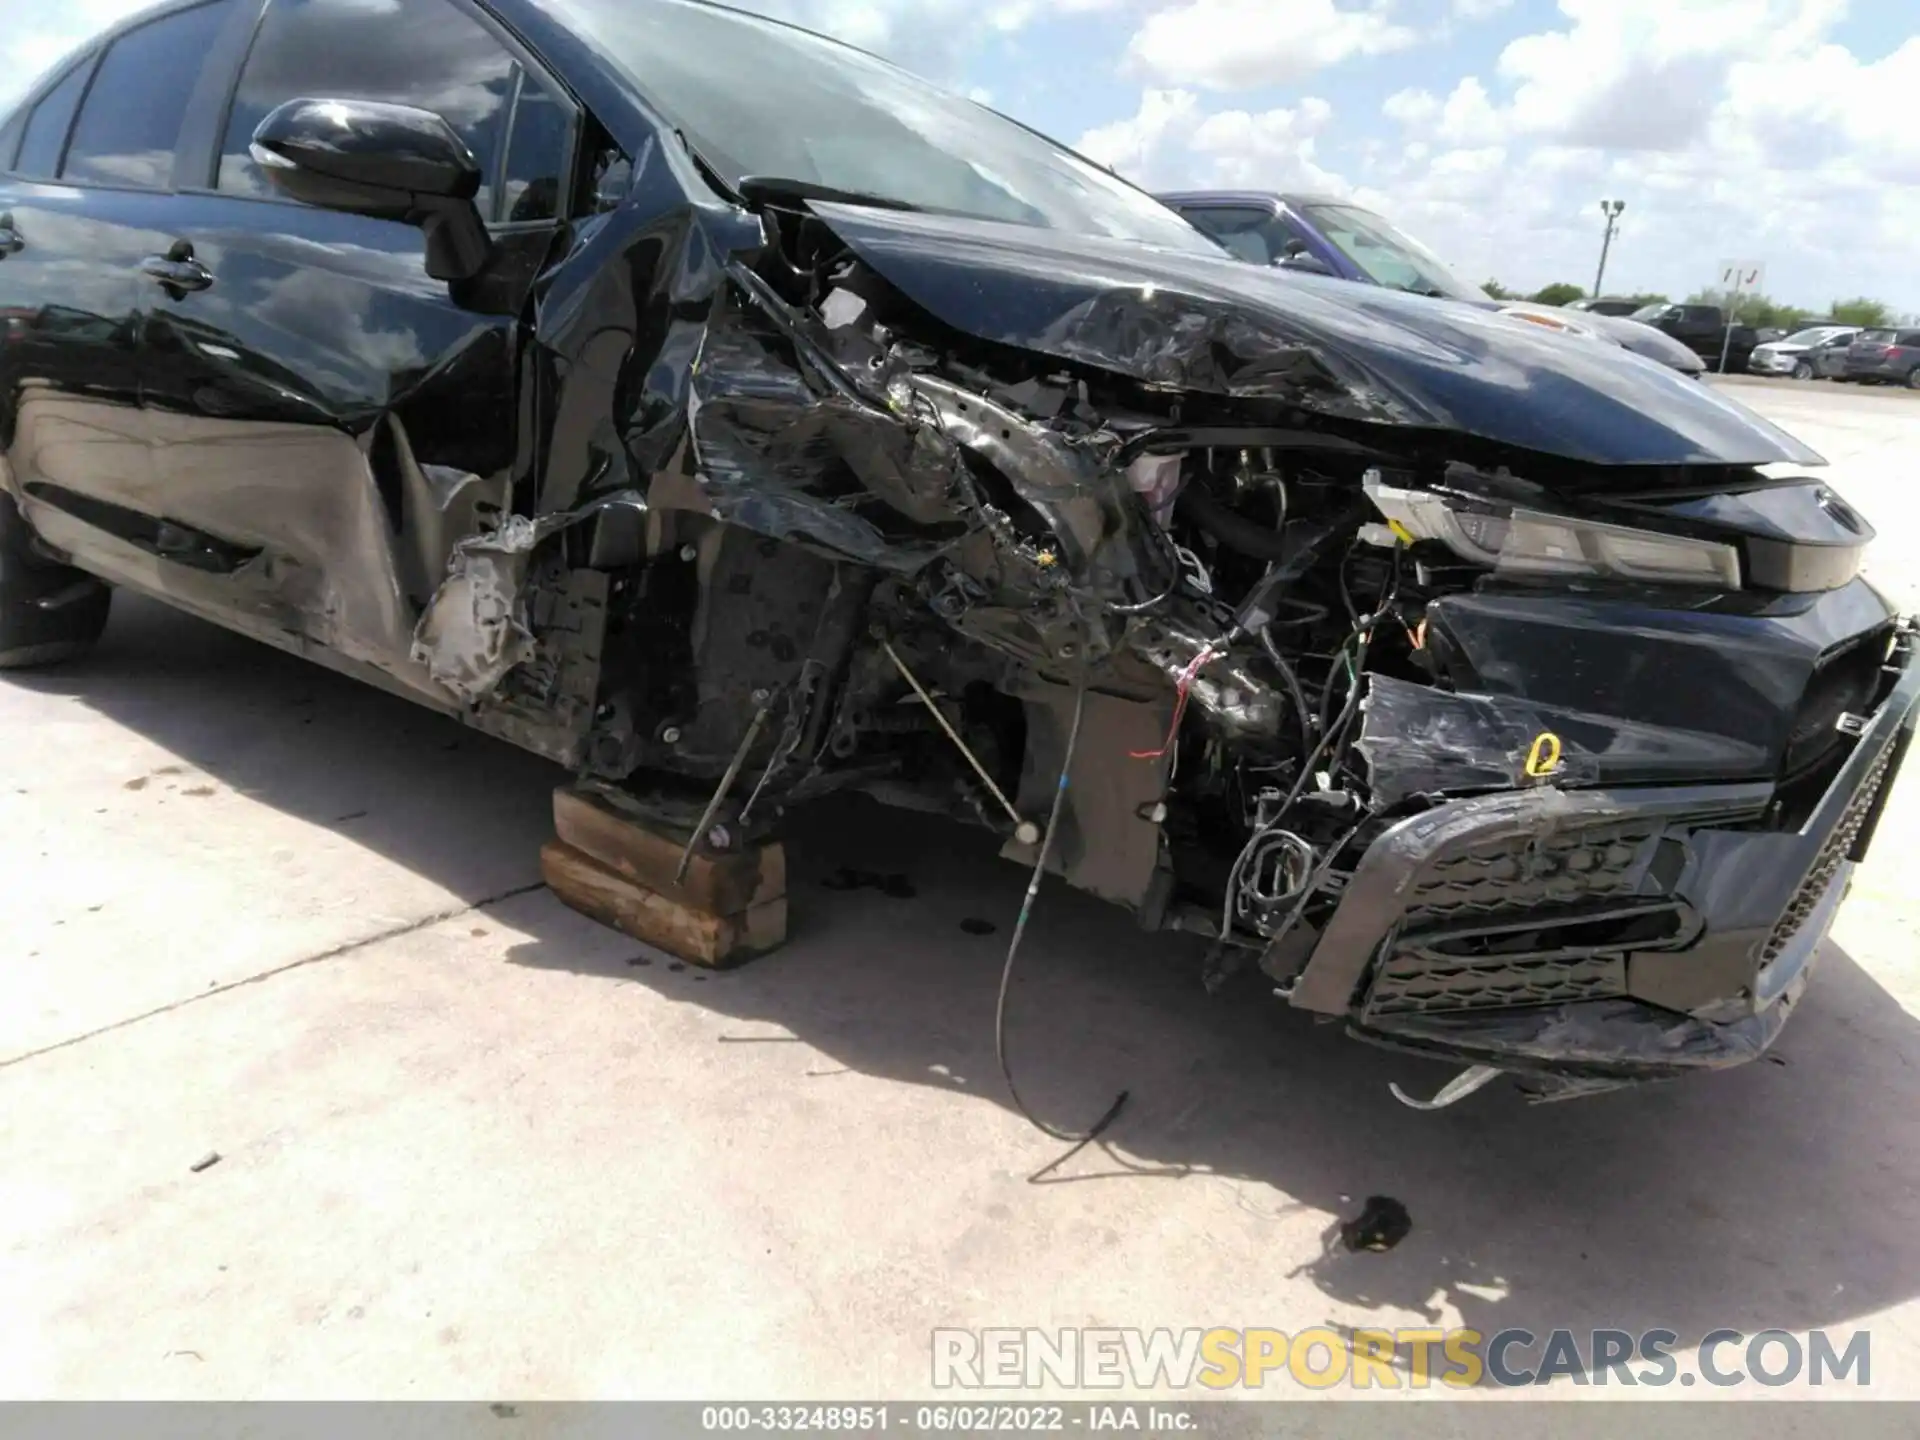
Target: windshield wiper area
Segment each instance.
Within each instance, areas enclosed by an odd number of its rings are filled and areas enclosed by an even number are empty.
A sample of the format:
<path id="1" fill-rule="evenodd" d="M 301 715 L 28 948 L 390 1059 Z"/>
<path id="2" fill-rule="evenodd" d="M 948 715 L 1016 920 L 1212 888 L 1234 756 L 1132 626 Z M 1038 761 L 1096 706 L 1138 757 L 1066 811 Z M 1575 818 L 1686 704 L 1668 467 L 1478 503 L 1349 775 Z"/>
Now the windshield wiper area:
<path id="1" fill-rule="evenodd" d="M 820 201 L 856 205 L 915 213 L 926 213 L 924 208 L 896 198 L 841 188 L 809 180 L 754 175 L 743 177 L 734 184 L 734 191 L 755 208 L 777 201 Z"/>

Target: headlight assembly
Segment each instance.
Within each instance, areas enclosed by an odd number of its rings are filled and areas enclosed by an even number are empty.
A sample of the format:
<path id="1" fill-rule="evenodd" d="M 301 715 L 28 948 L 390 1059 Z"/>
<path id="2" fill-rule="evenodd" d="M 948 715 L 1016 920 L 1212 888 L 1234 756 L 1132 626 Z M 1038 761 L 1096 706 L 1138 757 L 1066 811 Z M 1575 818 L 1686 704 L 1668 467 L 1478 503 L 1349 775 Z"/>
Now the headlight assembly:
<path id="1" fill-rule="evenodd" d="M 1488 501 L 1484 502 L 1395 487 L 1369 476 L 1365 491 L 1383 516 L 1409 538 L 1441 542 L 1459 557 L 1500 574 L 1568 578 L 1606 578 L 1645 582 L 1684 584 L 1730 590 L 1741 588 L 1740 560 L 1734 546 L 1549 513 Z"/>

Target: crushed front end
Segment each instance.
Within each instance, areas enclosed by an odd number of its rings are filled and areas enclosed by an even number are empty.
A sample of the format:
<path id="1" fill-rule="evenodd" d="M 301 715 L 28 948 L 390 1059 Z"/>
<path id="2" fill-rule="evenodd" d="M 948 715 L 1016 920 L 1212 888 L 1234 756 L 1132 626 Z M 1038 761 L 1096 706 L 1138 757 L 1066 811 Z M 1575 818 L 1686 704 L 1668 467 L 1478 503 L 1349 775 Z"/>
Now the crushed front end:
<path id="1" fill-rule="evenodd" d="M 1208 988 L 1256 986 L 1375 1042 L 1509 1073 L 1550 1099 L 1752 1059 L 1784 1023 L 1897 775 L 1920 705 L 1915 633 L 1859 574 L 1871 527 L 1823 485 L 1760 467 L 1818 458 L 1722 397 L 1648 362 L 1470 309 L 1252 274 L 1244 267 L 1032 232 L 795 200 L 766 206 L 762 242 L 709 269 L 710 303 L 678 310 L 680 365 L 622 383 L 668 402 L 621 412 L 626 430 L 543 530 L 559 548 L 527 569 L 533 591 L 589 597 L 592 645 L 557 646 L 537 622 L 480 711 L 510 718 L 542 676 L 563 676 L 579 723 L 564 758 L 704 844 L 740 844 L 790 806 L 838 788 L 963 817 L 997 832 L 1003 853 L 1131 910 L 1145 928 L 1189 933 Z"/>

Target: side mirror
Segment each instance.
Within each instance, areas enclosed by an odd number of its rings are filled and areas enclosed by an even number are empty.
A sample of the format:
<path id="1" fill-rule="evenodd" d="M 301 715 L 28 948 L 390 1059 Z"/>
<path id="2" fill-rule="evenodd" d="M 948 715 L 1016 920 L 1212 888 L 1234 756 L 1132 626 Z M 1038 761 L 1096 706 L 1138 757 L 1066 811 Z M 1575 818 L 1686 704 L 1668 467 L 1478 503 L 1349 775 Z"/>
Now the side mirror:
<path id="1" fill-rule="evenodd" d="M 249 152 L 271 184 L 285 196 L 317 207 L 418 225 L 426 236 L 428 275 L 443 281 L 467 280 L 481 272 L 491 251 L 491 241 L 474 202 L 482 177 L 478 162 L 444 118 L 430 111 L 380 102 L 301 98 L 287 101 L 265 117 L 254 132 Z"/>
<path id="2" fill-rule="evenodd" d="M 1328 276 L 1336 276 L 1334 269 L 1318 257 L 1307 251 L 1303 245 L 1296 250 L 1290 247 L 1287 253 L 1277 262 L 1279 268 Z"/>

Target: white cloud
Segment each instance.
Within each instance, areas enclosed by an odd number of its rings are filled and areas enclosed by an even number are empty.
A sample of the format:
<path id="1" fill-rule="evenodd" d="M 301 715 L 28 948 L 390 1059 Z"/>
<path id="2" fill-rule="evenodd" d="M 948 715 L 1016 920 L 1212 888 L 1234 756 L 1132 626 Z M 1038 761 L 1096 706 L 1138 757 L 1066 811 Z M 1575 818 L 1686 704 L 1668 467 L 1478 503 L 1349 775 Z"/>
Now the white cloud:
<path id="1" fill-rule="evenodd" d="M 1485 145 L 1504 139 L 1508 132 L 1508 127 L 1496 110 L 1485 87 L 1477 78 L 1469 76 L 1458 83 L 1439 110 L 1436 132 L 1439 139 L 1457 145 Z"/>
<path id="2" fill-rule="evenodd" d="M 1224 89 L 1287 84 L 1323 67 L 1352 58 L 1406 48 L 1418 39 L 1415 30 L 1396 22 L 1378 5 L 1362 8 L 1337 5 L 1334 0 L 1189 0 L 1150 14 L 1131 39 L 1127 53 L 1130 66 L 1160 80 Z"/>
<path id="3" fill-rule="evenodd" d="M 1206 113 L 1194 91 L 1147 90 L 1135 115 L 1085 133 L 1074 148 L 1149 188 L 1232 187 L 1345 191 L 1346 181 L 1320 166 L 1316 158 L 1316 140 L 1332 121 L 1332 105 L 1318 97 L 1305 97 L 1294 105 L 1255 112 L 1238 109 Z"/>
<path id="4" fill-rule="evenodd" d="M 1147 89 L 1134 116 L 1087 131 L 1074 147 L 1082 154 L 1112 168 L 1142 184 L 1152 185 L 1166 161 L 1177 162 L 1203 118 L 1198 97 L 1192 91 Z"/>
<path id="5" fill-rule="evenodd" d="M 1440 87 L 1399 89 L 1380 105 L 1405 143 L 1350 143 L 1328 159 L 1342 128 L 1314 118 L 1307 101 L 1255 114 L 1205 103 L 1197 66 L 1191 87 L 1148 90 L 1137 114 L 1087 137 L 1107 145 L 1121 173 L 1158 188 L 1230 184 L 1249 188 L 1333 190 L 1381 210 L 1476 279 L 1492 276 L 1531 289 L 1557 279 L 1591 285 L 1603 226 L 1598 200 L 1623 197 L 1629 204 L 1609 262 L 1608 289 L 1683 294 L 1708 284 L 1721 257 L 1765 257 L 1778 297 L 1813 308 L 1861 291 L 1908 310 L 1920 307 L 1911 238 L 1920 232 L 1920 133 L 1903 98 L 1920 93 L 1920 35 L 1870 63 L 1830 40 L 1842 0 L 1561 0 L 1557 25 L 1507 43 L 1491 73 Z"/>
<path id="6" fill-rule="evenodd" d="M 1616 149 L 1679 151 L 1702 136 L 1732 68 L 1741 60 L 1796 54 L 1829 28 L 1844 10 L 1845 0 L 1580 0 L 1561 0 L 1560 9 L 1571 23 L 1564 29 L 1524 36 L 1511 42 L 1499 56 L 1498 75 L 1515 89 L 1507 117 L 1516 129 L 1563 143 Z"/>
<path id="7" fill-rule="evenodd" d="M 152 4 L 154 0 L 57 0 L 6 0 L 6 21 L 0 28 L 0 107 L 9 107 L 14 99 L 32 87 L 38 77 L 91 36 L 124 17 Z"/>
<path id="8" fill-rule="evenodd" d="M 1383 113 L 1389 118 L 1397 121 L 1410 129 L 1423 129 L 1437 119 L 1441 106 L 1440 102 L 1430 91 L 1415 88 L 1401 90 L 1389 96 L 1382 106 Z"/>

